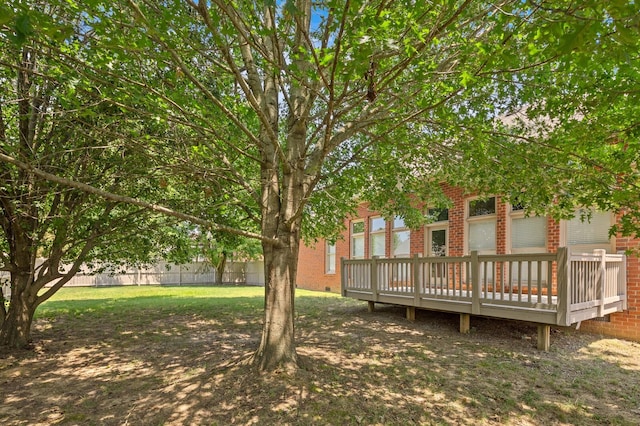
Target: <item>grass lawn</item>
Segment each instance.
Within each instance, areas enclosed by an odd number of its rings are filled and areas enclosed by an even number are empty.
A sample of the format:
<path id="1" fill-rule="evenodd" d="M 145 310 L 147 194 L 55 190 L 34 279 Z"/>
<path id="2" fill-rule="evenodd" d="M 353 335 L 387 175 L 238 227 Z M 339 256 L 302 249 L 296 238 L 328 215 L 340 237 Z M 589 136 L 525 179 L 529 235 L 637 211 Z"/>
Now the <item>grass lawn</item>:
<path id="1" fill-rule="evenodd" d="M 536 351 L 536 326 L 528 324 L 472 317 L 472 333 L 465 335 L 458 334 L 458 315 L 419 311 L 415 322 L 406 321 L 403 308 L 384 306 L 369 314 L 366 303 L 344 299 L 335 294 L 297 291 L 296 337 L 301 367 L 293 376 L 282 373 L 257 374 L 241 363 L 256 348 L 260 338 L 264 289 L 259 287 L 118 287 L 64 289 L 38 309 L 33 329 L 34 348 L 30 351 L 0 352 L 0 424 L 5 425 L 226 425 L 230 424 L 351 425 L 603 425 L 640 425 L 640 344 L 561 329 L 553 330 L 550 352 Z"/>

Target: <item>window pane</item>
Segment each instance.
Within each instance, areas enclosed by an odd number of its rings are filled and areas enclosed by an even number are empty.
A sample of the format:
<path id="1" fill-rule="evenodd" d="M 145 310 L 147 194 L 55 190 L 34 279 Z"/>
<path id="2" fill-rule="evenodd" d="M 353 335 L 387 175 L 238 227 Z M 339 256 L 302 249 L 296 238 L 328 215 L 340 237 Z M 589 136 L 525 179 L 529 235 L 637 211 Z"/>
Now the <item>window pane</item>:
<path id="1" fill-rule="evenodd" d="M 428 211 L 428 215 L 430 219 L 434 222 L 448 221 L 448 209 L 429 209 Z"/>
<path id="2" fill-rule="evenodd" d="M 383 231 L 385 230 L 385 222 L 384 218 L 373 218 L 372 220 L 371 218 L 370 232 Z"/>
<path id="3" fill-rule="evenodd" d="M 352 233 L 354 234 L 359 233 L 363 233 L 364 231 L 364 222 L 360 221 L 356 222 L 352 222 Z"/>
<path id="4" fill-rule="evenodd" d="M 431 231 L 431 256 L 446 256 L 446 229 L 441 229 L 439 230 L 435 230 Z"/>
<path id="5" fill-rule="evenodd" d="M 336 267 L 336 248 L 335 244 L 333 244 L 327 243 L 326 252 L 327 250 L 326 259 L 326 267 L 325 269 L 327 273 L 335 273 Z"/>
<path id="6" fill-rule="evenodd" d="M 410 253 L 410 231 L 397 231 L 393 233 L 393 256 L 408 256 Z"/>
<path id="7" fill-rule="evenodd" d="M 376 256 L 385 257 L 385 234 L 372 234 L 370 238 L 371 238 L 371 256 Z"/>
<path id="8" fill-rule="evenodd" d="M 593 212 L 590 222 L 586 220 L 582 222 L 579 214 L 568 222 L 567 227 L 567 239 L 569 245 L 588 244 L 606 244 L 610 241 L 608 232 L 611 225 L 611 215 L 607 212 Z"/>
<path id="9" fill-rule="evenodd" d="M 404 218 L 396 217 L 394 220 L 393 224 L 393 228 L 396 229 L 405 228 Z"/>
<path id="10" fill-rule="evenodd" d="M 526 218 L 518 218 L 512 220 L 511 239 L 511 244 L 512 248 L 522 248 L 545 247 L 546 239 L 546 217 L 528 217 Z"/>
<path id="11" fill-rule="evenodd" d="M 355 258 L 363 258 L 365 253 L 364 248 L 364 237 L 360 236 L 358 237 L 353 237 L 352 240 L 352 257 Z"/>
<path id="12" fill-rule="evenodd" d="M 495 202 L 495 197 L 492 197 L 486 200 L 477 199 L 469 201 L 469 217 L 473 217 L 478 216 L 494 214 L 496 213 Z"/>
<path id="13" fill-rule="evenodd" d="M 479 222 L 469 223 L 469 251 L 478 250 L 495 250 L 496 246 L 496 221 L 483 221 Z"/>
<path id="14" fill-rule="evenodd" d="M 335 254 L 336 252 L 336 248 L 335 244 L 327 243 L 327 253 L 331 254 Z"/>

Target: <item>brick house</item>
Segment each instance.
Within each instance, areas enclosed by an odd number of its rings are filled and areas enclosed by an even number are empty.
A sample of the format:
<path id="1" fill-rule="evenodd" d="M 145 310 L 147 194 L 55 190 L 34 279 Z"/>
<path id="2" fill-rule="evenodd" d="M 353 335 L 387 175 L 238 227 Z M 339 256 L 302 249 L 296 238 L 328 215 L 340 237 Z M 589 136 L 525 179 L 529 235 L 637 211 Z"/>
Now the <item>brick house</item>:
<path id="1" fill-rule="evenodd" d="M 401 219 L 385 220 L 377 212 L 369 210 L 366 204 L 360 205 L 355 216 L 345 220 L 346 230 L 334 246 L 321 239 L 313 246 L 303 245 L 300 250 L 298 269 L 298 287 L 313 290 L 338 292 L 341 288 L 340 259 L 369 259 L 375 256 L 382 258 L 391 258 L 415 256 L 463 256 L 475 251 L 482 254 L 539 253 L 555 253 L 559 247 L 568 247 L 570 251 L 590 253 L 597 249 L 604 250 L 609 253 L 618 253 L 638 246 L 640 240 L 618 236 L 610 239 L 607 232 L 616 219 L 613 214 L 602 212 L 592 212 L 591 222 L 583 222 L 578 216 L 572 220 L 558 221 L 544 217 L 526 217 L 518 206 L 512 206 L 502 201 L 499 196 L 481 199 L 468 195 L 460 188 L 444 186 L 444 192 L 452 203 L 451 209 L 440 211 L 424 210 L 432 216 L 433 222 L 418 229 L 407 229 Z M 627 301 L 626 310 L 581 323 L 581 329 L 607 335 L 640 341 L 640 264 L 636 256 L 629 256 L 626 260 Z"/>

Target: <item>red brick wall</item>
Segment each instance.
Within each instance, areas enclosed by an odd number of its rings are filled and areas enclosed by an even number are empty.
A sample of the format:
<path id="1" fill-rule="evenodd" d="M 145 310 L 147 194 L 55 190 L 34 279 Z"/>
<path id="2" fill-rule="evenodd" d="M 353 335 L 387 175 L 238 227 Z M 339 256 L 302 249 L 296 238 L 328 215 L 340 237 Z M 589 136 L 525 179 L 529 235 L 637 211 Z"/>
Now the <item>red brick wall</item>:
<path id="1" fill-rule="evenodd" d="M 500 197 L 496 197 L 496 254 L 507 254 L 507 222 L 508 216 L 507 205 L 503 202 Z"/>
<path id="2" fill-rule="evenodd" d="M 311 290 L 324 291 L 340 292 L 341 283 L 340 274 L 341 273 L 340 262 L 340 258 L 350 258 L 351 251 L 350 228 L 350 217 L 344 221 L 346 226 L 341 238 L 336 241 L 336 270 L 335 274 L 330 274 L 326 273 L 326 240 L 320 239 L 314 244 L 307 245 L 301 244 L 298 263 L 297 282 L 297 287 Z M 369 257 L 369 217 L 379 216 L 374 212 L 370 211 L 367 204 L 362 204 L 357 210 L 354 219 L 364 219 L 365 231 L 365 257 Z M 387 253 L 390 248 L 389 225 L 387 222 Z"/>
<path id="3" fill-rule="evenodd" d="M 347 240 L 338 240 L 336 243 L 336 272 L 332 274 L 326 273 L 326 253 L 324 240 L 320 240 L 312 246 L 301 245 L 300 249 L 298 265 L 297 282 L 298 287 L 311 290 L 326 291 L 329 287 L 329 291 L 340 292 L 340 257 L 349 258 L 349 244 Z"/>
<path id="4" fill-rule="evenodd" d="M 552 253 L 555 253 L 560 245 L 560 223 L 551 218 L 547 218 L 547 250 Z"/>
<path id="5" fill-rule="evenodd" d="M 335 292 L 340 292 L 340 257 L 349 258 L 351 253 L 349 228 L 350 220 L 345 220 L 346 230 L 336 245 L 336 274 L 325 274 L 325 240 L 320 240 L 311 247 L 301 246 L 297 281 L 300 288 L 323 291 L 328 290 Z M 610 315 L 610 322 L 587 320 L 581 324 L 581 329 L 607 335 L 640 341 L 640 260 L 635 256 L 627 256 L 627 267 L 628 311 Z M 453 204 L 449 211 L 448 247 L 450 256 L 462 256 L 466 253 L 465 238 L 465 203 L 472 195 L 464 193 L 461 189 L 446 186 L 442 188 Z M 509 212 L 505 203 L 497 196 L 496 232 L 497 236 L 496 248 L 498 254 L 507 253 L 507 228 Z M 556 252 L 560 244 L 560 223 L 550 218 L 547 223 L 547 247 L 550 252 Z M 365 229 L 365 256 L 370 257 L 369 219 L 380 215 L 369 210 L 367 204 L 362 204 L 357 211 L 356 217 L 364 219 Z M 411 255 L 425 253 L 425 230 L 421 228 L 411 231 Z M 615 239 L 618 252 L 640 246 L 640 240 L 618 237 Z M 392 222 L 387 220 L 386 245 L 386 256 L 391 256 L 392 249 L 391 244 Z"/>

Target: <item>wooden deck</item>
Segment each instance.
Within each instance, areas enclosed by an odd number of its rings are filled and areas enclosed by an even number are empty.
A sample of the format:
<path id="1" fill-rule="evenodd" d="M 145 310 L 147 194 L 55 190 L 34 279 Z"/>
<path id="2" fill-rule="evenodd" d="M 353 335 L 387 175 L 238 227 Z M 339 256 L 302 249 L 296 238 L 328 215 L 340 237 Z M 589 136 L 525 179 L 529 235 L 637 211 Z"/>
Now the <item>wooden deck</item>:
<path id="1" fill-rule="evenodd" d="M 416 308 L 461 313 L 460 330 L 467 333 L 471 315 L 519 320 L 538 323 L 538 348 L 548 351 L 550 325 L 568 326 L 581 321 L 600 317 L 626 309 L 626 256 L 606 254 L 604 250 L 597 250 L 592 254 L 570 254 L 568 249 L 560 248 L 557 253 L 517 254 L 511 255 L 480 255 L 476 252 L 460 257 L 422 257 L 383 259 L 378 258 L 352 260 L 342 259 L 342 296 L 368 301 L 371 310 L 376 302 L 406 306 L 408 319 L 414 319 Z"/>

